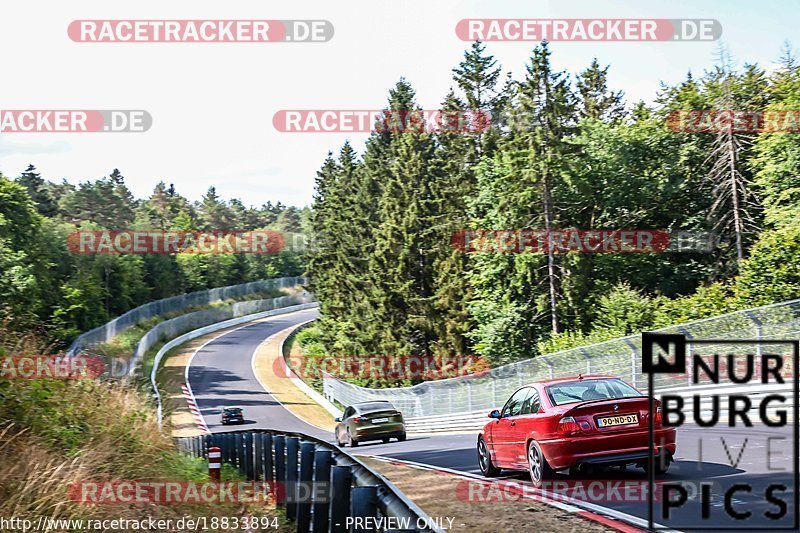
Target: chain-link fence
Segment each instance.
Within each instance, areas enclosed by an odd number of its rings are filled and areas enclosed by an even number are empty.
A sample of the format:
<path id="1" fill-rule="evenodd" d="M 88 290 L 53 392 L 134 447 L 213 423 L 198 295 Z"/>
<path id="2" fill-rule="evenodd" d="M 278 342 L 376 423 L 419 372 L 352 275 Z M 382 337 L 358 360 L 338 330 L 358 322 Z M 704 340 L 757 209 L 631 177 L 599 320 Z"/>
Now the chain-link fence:
<path id="1" fill-rule="evenodd" d="M 328 374 L 324 374 L 323 389 L 325 397 L 344 405 L 373 400 L 389 400 L 408 418 L 428 417 L 484 411 L 502 405 L 509 396 L 523 384 L 539 380 L 583 374 L 607 374 L 619 377 L 642 389 L 647 387 L 646 377 L 641 368 L 641 336 L 637 335 L 544 355 L 499 367 L 482 374 L 427 382 L 409 387 L 381 389 L 370 389 L 347 383 Z M 797 339 L 800 334 L 800 299 L 768 306 L 756 308 L 666 328 L 658 331 L 665 333 L 683 334 L 689 339 Z M 684 375 L 658 374 L 654 383 L 656 389 L 680 388 L 693 385 L 690 367 Z M 701 355 L 732 353 L 742 353 L 742 346 L 716 344 L 689 346 L 689 350 Z M 791 355 L 791 346 L 757 344 L 750 349 L 757 355 L 768 349 L 770 354 Z M 700 380 L 699 385 L 708 385 L 708 381 Z"/>
<path id="2" fill-rule="evenodd" d="M 191 307 L 207 305 L 228 299 L 237 298 L 270 290 L 284 288 L 306 283 L 306 278 L 300 277 L 284 277 L 253 282 L 195 292 L 171 297 L 151 302 L 135 308 L 99 327 L 89 331 L 77 337 L 70 347 L 68 354 L 72 355 L 96 345 L 108 342 L 116 336 L 142 321 L 173 312 L 179 312 Z"/>

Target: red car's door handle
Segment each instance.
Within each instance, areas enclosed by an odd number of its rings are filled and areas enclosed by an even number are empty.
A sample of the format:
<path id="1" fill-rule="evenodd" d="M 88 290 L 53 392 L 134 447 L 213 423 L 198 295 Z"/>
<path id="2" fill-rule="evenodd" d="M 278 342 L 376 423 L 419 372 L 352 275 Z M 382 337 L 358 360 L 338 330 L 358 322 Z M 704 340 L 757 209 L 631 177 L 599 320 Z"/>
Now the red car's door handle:
<path id="1" fill-rule="evenodd" d="M 516 421 L 511 421 L 510 424 L 510 426 L 514 426 L 516 425 Z"/>

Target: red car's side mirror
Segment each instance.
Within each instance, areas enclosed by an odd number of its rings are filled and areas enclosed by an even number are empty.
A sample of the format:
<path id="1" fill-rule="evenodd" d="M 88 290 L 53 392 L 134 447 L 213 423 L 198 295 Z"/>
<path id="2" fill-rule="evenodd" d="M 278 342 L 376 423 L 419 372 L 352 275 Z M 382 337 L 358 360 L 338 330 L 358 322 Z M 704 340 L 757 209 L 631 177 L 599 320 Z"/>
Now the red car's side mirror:
<path id="1" fill-rule="evenodd" d="M 490 412 L 488 416 L 490 418 L 498 419 L 501 418 L 500 411 L 495 409 Z"/>

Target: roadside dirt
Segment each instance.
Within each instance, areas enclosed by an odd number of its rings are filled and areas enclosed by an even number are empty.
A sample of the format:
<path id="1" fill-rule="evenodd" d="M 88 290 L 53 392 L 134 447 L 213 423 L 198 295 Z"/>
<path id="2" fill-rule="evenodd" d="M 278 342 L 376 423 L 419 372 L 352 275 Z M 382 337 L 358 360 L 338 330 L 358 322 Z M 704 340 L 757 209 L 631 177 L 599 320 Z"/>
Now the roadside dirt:
<path id="1" fill-rule="evenodd" d="M 598 532 L 611 532 L 617 530 L 539 501 L 528 499 L 516 501 L 469 501 L 470 485 L 479 483 L 466 480 L 448 474 L 379 460 L 359 455 L 361 460 L 388 479 L 432 518 L 444 518 L 443 525 L 455 532 L 470 532 L 527 531 L 564 533 L 571 532 L 593 533 Z M 476 494 L 486 494 L 481 489 L 475 489 Z M 452 526 L 448 526 L 448 518 L 453 518 Z"/>

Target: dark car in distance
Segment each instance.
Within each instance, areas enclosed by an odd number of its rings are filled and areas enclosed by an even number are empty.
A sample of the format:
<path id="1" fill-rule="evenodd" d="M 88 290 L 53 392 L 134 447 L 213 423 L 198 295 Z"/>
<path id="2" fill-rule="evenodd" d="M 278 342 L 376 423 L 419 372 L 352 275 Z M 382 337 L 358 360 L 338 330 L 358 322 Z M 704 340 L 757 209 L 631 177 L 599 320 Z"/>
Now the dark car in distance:
<path id="1" fill-rule="evenodd" d="M 221 425 L 236 424 L 243 424 L 244 422 L 243 410 L 239 407 L 224 407 L 221 414 Z"/>
<path id="2" fill-rule="evenodd" d="M 381 440 L 386 444 L 392 437 L 402 442 L 407 438 L 402 414 L 388 401 L 369 401 L 355 404 L 346 408 L 341 418 L 336 418 L 335 438 L 338 446 L 348 445 L 353 448 L 363 441 Z"/>

